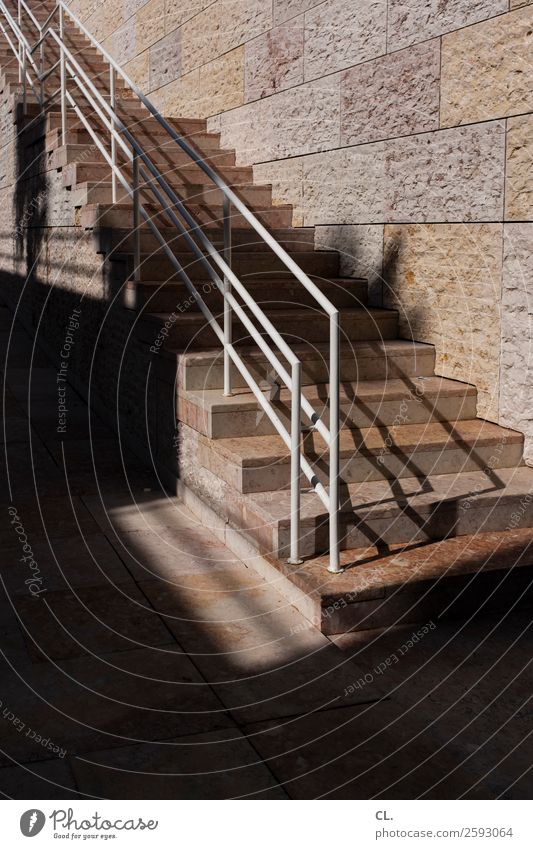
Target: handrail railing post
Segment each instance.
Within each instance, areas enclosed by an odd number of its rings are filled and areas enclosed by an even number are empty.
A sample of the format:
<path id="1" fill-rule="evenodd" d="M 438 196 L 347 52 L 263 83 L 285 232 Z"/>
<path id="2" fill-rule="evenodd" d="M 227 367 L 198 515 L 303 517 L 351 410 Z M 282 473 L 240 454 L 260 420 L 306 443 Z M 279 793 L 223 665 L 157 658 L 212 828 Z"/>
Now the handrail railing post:
<path id="1" fill-rule="evenodd" d="M 227 276 L 228 275 L 224 275 L 224 382 L 224 396 L 231 396 L 232 392 L 231 387 L 231 359 L 229 353 L 229 347 L 232 343 L 232 311 L 227 297 L 231 291 L 231 284 Z M 224 259 L 230 270 L 232 266 L 231 257 L 232 253 L 231 234 L 231 202 L 224 194 L 223 201 L 223 224 L 224 246 Z"/>
<path id="2" fill-rule="evenodd" d="M 60 52 L 60 80 L 61 92 L 60 96 L 61 100 L 61 130 L 62 144 L 66 144 L 67 130 L 66 99 L 66 68 L 65 55 L 63 47 L 64 33 L 64 16 L 63 7 L 59 5 L 59 32 L 61 41 Z"/>
<path id="3" fill-rule="evenodd" d="M 339 370 L 340 342 L 339 313 L 335 312 L 330 317 L 330 364 L 329 387 L 330 414 L 329 475 L 329 497 L 330 501 L 329 512 L 329 561 L 328 572 L 337 573 L 344 571 L 340 565 L 339 548 L 339 506 L 340 472 L 340 376 Z"/>
<path id="4" fill-rule="evenodd" d="M 117 201 L 117 181 L 115 169 L 116 165 L 116 141 L 113 133 L 111 133 L 111 147 L 112 171 L 112 201 L 114 205 Z M 114 68 L 110 65 L 110 105 L 113 112 L 116 112 L 116 73 Z M 111 130 L 114 130 L 113 118 L 111 118 Z"/>
<path id="5" fill-rule="evenodd" d="M 301 362 L 296 362 L 292 365 L 291 374 L 291 468 L 290 493 L 290 556 L 287 562 L 292 565 L 299 565 L 303 562 L 300 556 L 300 488 L 301 470 L 300 466 L 301 448 Z"/>
<path id="6" fill-rule="evenodd" d="M 140 281 L 141 257 L 140 232 L 140 214 L 139 191 L 139 158 L 137 153 L 134 149 L 133 154 L 133 230 L 134 248 L 134 281 Z"/>

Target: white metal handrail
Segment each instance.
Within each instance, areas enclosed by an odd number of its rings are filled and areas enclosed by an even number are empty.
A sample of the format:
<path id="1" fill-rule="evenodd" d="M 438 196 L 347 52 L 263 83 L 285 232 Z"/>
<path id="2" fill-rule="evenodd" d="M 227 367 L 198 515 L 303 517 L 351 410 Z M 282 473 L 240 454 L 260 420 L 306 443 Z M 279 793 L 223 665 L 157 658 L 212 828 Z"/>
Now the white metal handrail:
<path id="1" fill-rule="evenodd" d="M 223 346 L 224 362 L 224 394 L 231 395 L 231 362 L 237 368 L 291 453 L 291 528 L 290 563 L 300 563 L 300 476 L 302 471 L 329 512 L 329 572 L 342 572 L 339 562 L 339 318 L 338 311 L 226 183 L 172 127 L 77 18 L 63 0 L 58 0 L 43 25 L 39 23 L 24 0 L 18 0 L 18 20 L 14 20 L 4 1 L 0 0 L 0 10 L 18 45 L 17 49 L 1 21 L 0 27 L 19 64 L 19 79 L 23 87 L 23 105 L 26 112 L 28 82 L 40 106 L 46 103 L 44 83 L 54 71 L 60 68 L 61 85 L 52 97 L 59 93 L 61 104 L 61 131 L 64 138 L 67 130 L 67 108 L 72 109 L 111 168 L 113 203 L 117 198 L 117 186 L 121 184 L 133 202 L 134 276 L 139 279 L 141 261 L 140 244 L 141 218 L 145 220 Z M 231 212 L 233 206 L 328 315 L 330 329 L 329 428 L 302 392 L 300 361 L 231 268 Z M 116 88 L 117 75 L 130 88 L 170 137 L 209 178 L 223 194 L 223 253 L 216 249 L 133 134 L 118 115 Z M 223 296 L 223 326 L 218 322 L 164 238 L 152 215 L 140 201 L 141 190 L 155 196 L 159 210 L 169 217 Z M 232 342 L 232 316 L 234 312 L 289 390 L 291 397 L 291 424 L 288 430 L 270 400 L 266 397 Z M 110 65 L 109 101 L 103 96 L 65 42 L 65 13 Z M 310 421 L 312 427 L 324 438 L 329 450 L 329 494 L 301 450 L 302 412 Z M 67 84 L 73 83 L 105 128 L 104 141 Z M 44 69 L 44 46 L 49 38 L 59 50 L 59 59 L 50 68 Z M 22 29 L 22 11 L 27 14 L 38 33 L 38 40 L 31 46 Z M 236 298 L 234 292 L 238 295 L 289 366 L 288 370 Z M 41 88 L 37 92 L 27 68 L 29 60 Z M 56 14 L 59 19 L 59 32 L 51 25 Z M 40 57 L 39 67 L 32 56 L 38 48 Z M 118 162 L 118 149 L 127 163 Z M 131 177 L 123 172 L 130 167 Z"/>

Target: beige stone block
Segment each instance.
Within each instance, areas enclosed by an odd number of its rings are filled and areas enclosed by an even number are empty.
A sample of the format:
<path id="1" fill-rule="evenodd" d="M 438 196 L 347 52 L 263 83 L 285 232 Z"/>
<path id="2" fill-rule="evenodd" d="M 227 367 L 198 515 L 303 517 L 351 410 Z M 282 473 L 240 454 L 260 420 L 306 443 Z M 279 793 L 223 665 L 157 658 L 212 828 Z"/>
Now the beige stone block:
<path id="1" fill-rule="evenodd" d="M 199 117 L 200 89 L 200 73 L 199 68 L 185 75 L 163 87 L 156 92 L 160 102 L 159 108 L 167 115 L 174 117 L 189 117 L 194 118 Z"/>
<path id="2" fill-rule="evenodd" d="M 198 117 L 205 117 L 227 111 L 243 104 L 244 100 L 244 44 L 234 50 L 201 67 L 199 73 L 199 86 L 200 98 L 198 102 Z"/>
<path id="3" fill-rule="evenodd" d="M 99 41 L 103 41 L 124 23 L 122 8 L 122 4 L 116 0 L 111 1 L 97 6 L 95 10 L 87 19 L 87 27 L 94 37 Z"/>
<path id="4" fill-rule="evenodd" d="M 149 92 L 149 51 L 145 51 L 128 62 L 125 66 L 125 72 L 140 89 L 144 92 Z"/>
<path id="5" fill-rule="evenodd" d="M 303 50 L 304 46 L 303 33 L 303 15 L 274 28 L 247 43 L 245 53 L 245 98 L 246 102 L 261 98 L 303 82 Z"/>
<path id="6" fill-rule="evenodd" d="M 166 84 L 178 78 L 181 74 L 181 33 L 179 29 L 168 34 L 151 46 L 149 50 L 150 60 L 150 89 L 157 89 Z"/>
<path id="7" fill-rule="evenodd" d="M 444 130 L 396 139 L 386 143 L 386 176 L 384 214 L 386 221 L 492 221 L 502 219 L 504 189 L 503 164 L 505 140 L 505 122 L 490 122 L 472 126 Z"/>
<path id="8" fill-rule="evenodd" d="M 505 202 L 505 219 L 525 220 L 533 218 L 533 115 L 528 115 L 509 118 L 507 124 L 506 167 Z"/>
<path id="9" fill-rule="evenodd" d="M 533 110 L 533 66 L 531 59 L 533 44 L 533 9 L 526 7 L 445 36 L 442 41 L 441 93 L 441 126 L 450 126 L 508 116 Z"/>
<path id="10" fill-rule="evenodd" d="M 533 4 L 533 0 L 510 0 L 510 8 L 511 10 L 525 6 Z"/>
<path id="11" fill-rule="evenodd" d="M 502 308 L 500 415 L 502 423 L 519 430 L 525 434 L 525 457 L 528 463 L 533 463 L 533 408 L 531 388 L 533 382 L 531 350 L 533 334 L 533 223 L 505 224 L 504 231 Z"/>
<path id="12" fill-rule="evenodd" d="M 140 9 L 136 16 L 136 36 L 137 52 L 140 53 L 154 44 L 164 36 L 165 32 L 164 14 L 165 4 L 165 0 L 150 0 L 147 4 Z"/>
<path id="13" fill-rule="evenodd" d="M 169 33 L 202 11 L 207 7 L 212 4 L 212 0 L 166 0 L 165 7 L 165 24 L 166 32 Z"/>
<path id="14" fill-rule="evenodd" d="M 311 8 L 317 4 L 316 0 L 274 0 L 274 23 L 278 24 L 295 17 Z"/>
<path id="15" fill-rule="evenodd" d="M 311 9 L 305 15 L 305 79 L 309 80 L 361 63 L 386 52 L 386 23 L 387 5 L 386 0 L 330 0 Z"/>
<path id="16" fill-rule="evenodd" d="M 354 144 L 437 129 L 439 125 L 439 108 L 440 40 L 435 40 L 358 65 L 342 74 L 341 81 L 341 145 Z"/>
<path id="17" fill-rule="evenodd" d="M 384 142 L 352 148 L 334 150 L 305 157 L 303 163 L 303 197 L 304 223 L 309 226 L 333 222 L 344 223 L 378 223 L 383 220 L 385 177 L 385 147 Z"/>
<path id="18" fill-rule="evenodd" d="M 502 224 L 496 224 L 415 224 L 409 225 L 386 225 L 385 230 L 385 245 L 394 251 L 395 259 L 385 269 L 385 304 L 400 309 L 400 335 L 436 345 L 437 374 L 475 384 L 481 392 L 477 414 L 497 421 L 499 381 Z"/>
<path id="19" fill-rule="evenodd" d="M 339 145 L 339 75 L 332 76 L 280 92 L 268 98 L 245 105 L 220 118 L 220 128 L 223 146 L 236 148 L 240 164 L 246 164 L 277 159 L 335 147 Z"/>
<path id="20" fill-rule="evenodd" d="M 132 17 L 112 34 L 109 39 L 110 44 L 108 48 L 119 64 L 124 65 L 129 61 L 135 57 L 137 49 L 136 38 L 136 28 L 135 19 Z"/>
<path id="21" fill-rule="evenodd" d="M 187 73 L 211 61 L 220 55 L 219 42 L 220 11 L 218 0 L 207 9 L 192 18 L 185 21 L 181 27 L 182 49 L 182 73 Z"/>
<path id="22" fill-rule="evenodd" d="M 137 13 L 149 0 L 123 0 L 123 15 L 125 20 L 127 20 L 131 17 L 135 16 Z M 99 0 L 95 1 L 99 3 Z"/>
<path id="23" fill-rule="evenodd" d="M 272 4 L 263 0 L 218 0 L 220 11 L 219 42 L 219 48 L 221 52 L 225 52 L 271 29 L 272 25 Z"/>
<path id="24" fill-rule="evenodd" d="M 402 0 L 389 0 L 388 19 L 388 50 L 392 51 L 472 24 L 508 11 L 508 0 L 450 0 Z"/>
<path id="25" fill-rule="evenodd" d="M 262 0 L 217 0 L 207 8 L 183 24 L 182 29 L 182 71 L 186 72 L 203 65 L 268 30 L 272 25 L 272 6 Z"/>
<path id="26" fill-rule="evenodd" d="M 487 124 L 423 134 L 382 142 L 378 142 L 307 156 L 304 160 L 303 206 L 305 224 L 313 225 L 335 222 L 341 224 L 369 224 L 389 221 L 489 221 L 501 218 L 503 209 L 503 182 L 504 128 L 502 121 Z"/>

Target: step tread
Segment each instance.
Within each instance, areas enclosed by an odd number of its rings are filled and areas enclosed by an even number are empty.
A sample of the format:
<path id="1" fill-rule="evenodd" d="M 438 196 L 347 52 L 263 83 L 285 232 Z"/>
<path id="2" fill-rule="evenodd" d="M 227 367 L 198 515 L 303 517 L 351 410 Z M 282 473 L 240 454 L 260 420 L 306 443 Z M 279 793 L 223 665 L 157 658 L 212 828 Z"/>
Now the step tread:
<path id="1" fill-rule="evenodd" d="M 477 505 L 486 505 L 491 508 L 504 499 L 521 499 L 533 490 L 533 468 L 525 466 L 499 469 L 488 474 L 484 471 L 462 472 L 427 476 L 424 481 L 410 477 L 394 480 L 381 480 L 344 484 L 341 496 L 341 510 L 345 519 L 352 518 L 362 525 L 371 518 L 392 519 L 414 509 L 418 516 L 428 518 L 438 508 L 460 508 L 466 502 L 470 505 L 464 509 L 471 510 Z M 251 511 L 267 524 L 282 528 L 290 526 L 290 490 L 280 489 L 273 500 L 271 493 L 248 493 L 244 496 Z M 328 517 L 323 505 L 314 492 L 302 491 L 301 496 L 301 527 L 316 527 L 317 519 L 327 523 Z"/>
<path id="2" fill-rule="evenodd" d="M 76 189 L 88 190 L 96 188 L 103 188 L 112 191 L 112 180 L 84 180 L 76 184 Z M 220 189 L 214 184 L 207 185 L 191 181 L 185 186 L 189 192 L 196 190 L 200 194 L 205 194 L 210 191 L 219 193 Z M 248 191 L 253 190 L 259 190 L 263 191 L 272 189 L 271 184 L 257 183 L 248 183 L 250 184 L 240 186 L 236 184 L 231 184 L 235 188 Z M 171 177 L 177 172 L 171 171 L 169 172 L 162 172 L 162 175 L 170 185 L 173 185 Z M 139 187 L 141 191 L 145 189 L 145 183 L 140 183 Z M 154 177 L 154 185 L 157 182 Z"/>
<path id="3" fill-rule="evenodd" d="M 431 378 L 414 378 L 408 383 L 402 379 L 370 380 L 344 383 L 340 390 L 340 403 L 351 403 L 402 400 L 410 393 L 418 391 L 419 395 L 444 397 L 476 395 L 477 391 L 475 386 L 450 379 L 436 376 Z M 179 394 L 203 409 L 214 413 L 232 411 L 259 410 L 259 403 L 251 392 L 244 389 L 236 389 L 232 396 L 225 397 L 219 389 L 179 391 Z M 302 387 L 303 394 L 312 402 L 327 401 L 329 393 L 329 384 L 312 384 Z M 279 395 L 279 402 L 290 404 L 290 391 L 286 388 L 282 388 Z M 271 388 L 264 388 L 264 393 L 267 397 Z"/>
<path id="4" fill-rule="evenodd" d="M 285 573 L 290 580 L 310 595 L 319 598 L 324 607 L 341 598 L 353 603 L 374 599 L 385 599 L 418 585 L 426 586 L 443 580 L 499 570 L 509 570 L 533 565 L 533 528 L 489 532 L 484 532 L 425 543 L 413 547 L 411 543 L 389 546 L 386 552 L 373 546 L 362 549 L 349 549 L 341 552 L 341 564 L 346 567 L 343 573 L 333 576 L 327 573 L 328 557 L 323 555 L 309 559 L 298 570 L 276 560 L 276 567 Z"/>
<path id="5" fill-rule="evenodd" d="M 397 450 L 407 454 L 413 451 L 446 450 L 459 446 L 468 450 L 497 443 L 505 437 L 505 445 L 522 443 L 523 434 L 480 419 L 471 419 L 452 422 L 432 422 L 421 424 L 407 424 L 392 428 L 373 427 L 360 429 L 358 433 L 353 430 L 342 430 L 340 434 L 340 453 L 342 458 L 348 458 L 356 454 L 393 453 Z M 274 462 L 289 462 L 290 456 L 283 440 L 278 436 L 254 436 L 241 438 L 232 437 L 211 441 L 212 449 L 229 461 L 244 468 L 266 466 Z M 319 456 L 327 451 L 324 441 L 318 433 L 313 432 L 305 435 L 305 452 L 307 456 Z M 386 445 L 387 436 L 393 439 L 392 449 Z"/>
<path id="6" fill-rule="evenodd" d="M 350 342 L 341 341 L 340 348 L 340 359 L 359 359 L 368 358 L 418 355 L 423 356 L 434 353 L 434 345 L 401 339 L 389 340 L 357 340 Z M 179 360 L 180 367 L 185 368 L 189 365 L 194 366 L 210 366 L 216 361 L 220 361 L 223 356 L 221 348 L 207 348 L 199 350 L 183 349 L 177 346 L 170 345 L 161 351 L 161 355 L 166 358 Z M 329 342 L 318 342 L 311 345 L 296 342 L 291 345 L 291 350 L 303 362 L 317 360 L 323 360 L 325 355 L 329 355 Z M 238 350 L 240 355 L 246 362 L 262 364 L 269 362 L 266 357 L 256 346 L 244 346 Z"/>

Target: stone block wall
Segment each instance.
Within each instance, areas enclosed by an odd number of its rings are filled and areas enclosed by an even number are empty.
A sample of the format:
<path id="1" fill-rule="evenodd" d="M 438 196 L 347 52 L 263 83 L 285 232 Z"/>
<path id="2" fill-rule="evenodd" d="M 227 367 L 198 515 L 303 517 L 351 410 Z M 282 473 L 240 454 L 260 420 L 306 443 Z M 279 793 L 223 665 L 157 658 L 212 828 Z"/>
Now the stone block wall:
<path id="1" fill-rule="evenodd" d="M 373 303 L 398 306 L 402 315 L 402 334 L 436 344 L 439 373 L 477 384 L 480 390 L 479 414 L 527 433 L 527 458 L 533 461 L 533 403 L 527 391 L 531 384 L 533 201 L 533 4 L 528 0 L 216 0 L 73 0 L 72 5 L 88 26 L 162 110 L 168 114 L 209 117 L 210 128 L 221 131 L 223 145 L 237 148 L 239 163 L 253 163 L 256 179 L 273 184 L 276 200 L 294 204 L 295 223 L 316 226 L 317 244 L 342 250 L 345 271 L 369 276 Z"/>

